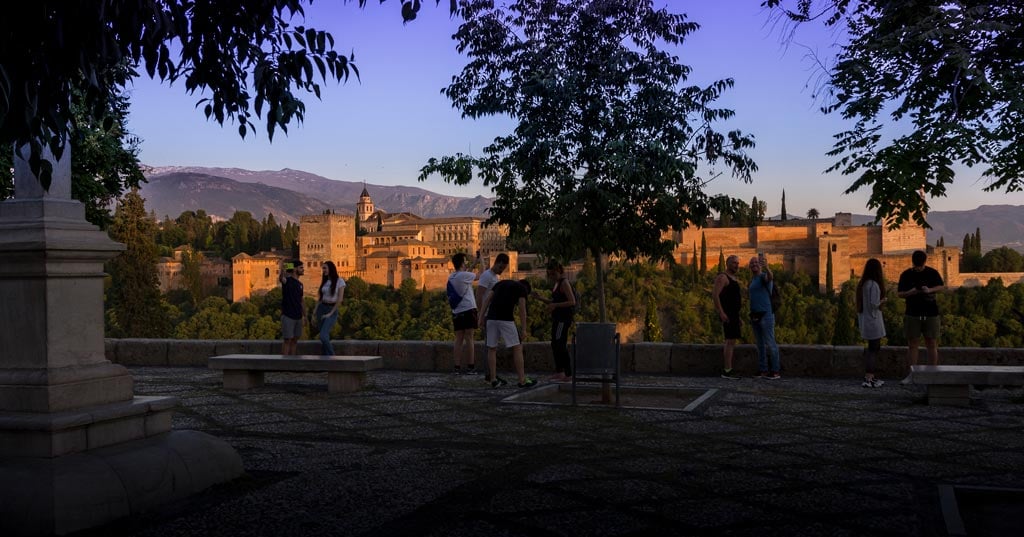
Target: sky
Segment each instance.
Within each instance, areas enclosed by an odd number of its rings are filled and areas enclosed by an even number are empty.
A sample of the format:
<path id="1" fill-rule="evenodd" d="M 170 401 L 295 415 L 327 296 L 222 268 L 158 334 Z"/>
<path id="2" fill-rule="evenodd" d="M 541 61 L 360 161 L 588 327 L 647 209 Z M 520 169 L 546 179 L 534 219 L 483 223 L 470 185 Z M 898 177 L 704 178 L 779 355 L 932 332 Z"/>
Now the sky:
<path id="1" fill-rule="evenodd" d="M 423 182 L 416 180 L 427 159 L 461 152 L 480 155 L 482 147 L 515 127 L 508 118 L 463 119 L 440 92 L 465 63 L 451 38 L 459 23 L 449 17 L 446 1 L 438 7 L 426 0 L 416 21 L 402 25 L 399 1 L 370 2 L 361 10 L 354 1 L 318 0 L 306 8 L 306 20 L 292 22 L 331 32 L 339 53 L 354 54 L 361 78 L 322 83 L 322 101 L 311 94 L 305 97 L 306 119 L 268 142 L 264 129 L 241 140 L 236 126 L 208 121 L 194 103 L 202 96 L 188 94 L 181 85 L 172 86 L 142 77 L 130 87 L 129 130 L 141 139 L 140 160 L 147 165 L 229 167 L 257 170 L 299 169 L 333 179 L 380 185 L 416 186 L 442 194 L 465 197 L 493 195 L 479 181 L 467 186 L 448 185 L 437 175 Z M 820 72 L 808 55 L 810 50 L 825 58 L 834 50 L 835 34 L 819 25 L 802 26 L 791 40 L 782 39 L 785 28 L 774 25 L 758 0 L 661 0 L 672 11 L 685 13 L 702 27 L 673 52 L 694 69 L 687 83 L 703 86 L 721 78 L 734 78 L 735 84 L 715 105 L 735 110 L 736 117 L 717 126 L 720 131 L 738 129 L 754 135 L 758 146 L 748 152 L 760 168 L 749 185 L 725 173 L 707 186 L 708 194 L 727 194 L 749 202 L 755 197 L 768 203 L 768 215 L 779 215 L 783 190 L 789 215 L 802 215 L 814 207 L 824 217 L 839 212 L 867 213 L 868 190 L 842 194 L 854 179 L 835 172 L 826 174 L 834 134 L 848 127 L 836 114 L 824 115 L 814 94 Z M 948 197 L 929 200 L 933 210 L 968 210 L 984 204 L 1024 204 L 1024 193 L 986 193 L 978 170 L 966 170 L 948 191 Z"/>

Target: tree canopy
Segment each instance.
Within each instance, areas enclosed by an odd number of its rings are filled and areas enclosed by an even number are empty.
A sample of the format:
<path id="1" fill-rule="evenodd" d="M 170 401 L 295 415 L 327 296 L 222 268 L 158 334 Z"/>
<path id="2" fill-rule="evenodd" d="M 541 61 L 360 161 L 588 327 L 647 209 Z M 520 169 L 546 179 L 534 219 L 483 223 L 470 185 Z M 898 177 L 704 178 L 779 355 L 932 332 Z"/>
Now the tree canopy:
<path id="1" fill-rule="evenodd" d="M 831 155 L 838 159 L 829 169 L 857 177 L 846 193 L 870 187 L 869 208 L 877 209 L 877 217 L 894 227 L 911 219 L 924 226 L 929 205 L 925 196 L 942 197 L 955 178 L 957 166 L 982 166 L 981 178 L 988 180 L 985 190 L 1024 191 L 1024 94 L 1020 91 L 1024 69 L 1024 2 L 1016 0 L 766 0 L 761 3 L 797 24 L 823 19 L 825 25 L 843 27 L 851 39 L 840 47 L 835 63 L 828 67 L 826 112 L 838 112 L 854 126 L 838 134 Z"/>
<path id="2" fill-rule="evenodd" d="M 748 182 L 757 165 L 744 152 L 755 144 L 752 137 L 738 131 L 718 132 L 712 125 L 733 116 L 732 110 L 712 107 L 715 100 L 734 83 L 731 79 L 718 80 L 705 87 L 684 85 L 691 70 L 664 47 L 677 46 L 699 26 L 682 15 L 654 9 L 650 0 L 585 0 L 574 2 L 551 0 L 515 0 L 498 7 L 492 0 L 463 0 L 458 4 L 463 22 L 455 36 L 458 50 L 468 56 L 468 63 L 443 92 L 466 118 L 505 114 L 519 123 L 511 134 L 498 137 L 477 157 L 461 154 L 430 160 L 421 172 L 421 180 L 436 172 L 455 184 L 469 184 L 475 172 L 496 194 L 490 221 L 508 225 L 512 235 L 528 235 L 533 249 L 553 257 L 577 258 L 586 250 L 595 258 L 601 287 L 601 254 L 662 257 L 673 247 L 662 231 L 708 218 L 709 206 L 703 187 L 720 172 L 713 167 L 720 162 L 732 175 Z"/>
<path id="3" fill-rule="evenodd" d="M 332 35 L 291 21 L 302 18 L 304 5 L 313 0 L 129 0 L 121 1 L 70 0 L 58 2 L 18 2 L 5 6 L 5 15 L 0 21 L 0 143 L 31 147 L 26 157 L 45 189 L 49 187 L 53 167 L 41 155 L 45 143 L 59 159 L 70 131 L 77 124 L 70 97 L 74 88 L 83 90 L 81 103 L 89 119 L 102 120 L 109 103 L 140 68 L 151 78 L 181 83 L 187 92 L 205 95 L 196 102 L 206 116 L 220 123 L 235 121 L 242 137 L 257 128 L 253 118 L 261 119 L 270 140 L 277 129 L 287 132 L 289 123 L 303 120 L 305 107 L 296 90 L 320 96 L 320 81 L 348 79 L 359 74 L 352 57 L 336 53 Z M 420 7 L 421 0 L 401 0 L 402 19 L 413 20 Z M 367 0 L 357 0 L 362 7 Z"/>

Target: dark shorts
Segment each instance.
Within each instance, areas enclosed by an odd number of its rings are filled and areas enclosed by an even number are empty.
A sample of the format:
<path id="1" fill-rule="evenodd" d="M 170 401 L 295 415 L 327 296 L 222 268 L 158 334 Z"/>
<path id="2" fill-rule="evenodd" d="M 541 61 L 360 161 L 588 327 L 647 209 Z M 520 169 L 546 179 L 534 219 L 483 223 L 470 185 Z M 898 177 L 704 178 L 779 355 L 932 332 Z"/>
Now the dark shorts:
<path id="1" fill-rule="evenodd" d="M 931 339 L 938 339 L 940 330 L 940 318 L 937 316 L 931 316 L 925 317 L 905 315 L 905 334 L 908 340 L 913 339 L 919 339 L 922 335 L 926 338 Z"/>
<path id="2" fill-rule="evenodd" d="M 470 330 L 478 328 L 478 314 L 477 309 L 472 309 L 467 311 L 452 315 L 454 330 L 457 331 Z"/>
<path id="3" fill-rule="evenodd" d="M 741 334 L 741 322 L 738 314 L 734 316 L 730 316 L 730 320 L 727 322 L 723 322 L 724 339 L 739 339 Z"/>

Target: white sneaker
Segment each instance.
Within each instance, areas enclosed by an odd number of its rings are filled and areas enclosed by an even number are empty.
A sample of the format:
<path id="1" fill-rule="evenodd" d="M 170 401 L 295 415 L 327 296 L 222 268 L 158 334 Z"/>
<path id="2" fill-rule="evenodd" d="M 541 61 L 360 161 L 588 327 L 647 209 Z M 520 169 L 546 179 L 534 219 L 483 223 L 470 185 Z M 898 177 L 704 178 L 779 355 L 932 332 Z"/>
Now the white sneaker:
<path id="1" fill-rule="evenodd" d="M 882 387 L 885 383 L 885 382 L 880 379 L 876 378 L 872 379 L 872 381 L 873 387 L 878 388 Z"/>
<path id="2" fill-rule="evenodd" d="M 906 385 L 913 384 L 912 375 L 913 374 L 908 374 L 905 378 L 900 381 L 901 386 L 902 385 Z"/>

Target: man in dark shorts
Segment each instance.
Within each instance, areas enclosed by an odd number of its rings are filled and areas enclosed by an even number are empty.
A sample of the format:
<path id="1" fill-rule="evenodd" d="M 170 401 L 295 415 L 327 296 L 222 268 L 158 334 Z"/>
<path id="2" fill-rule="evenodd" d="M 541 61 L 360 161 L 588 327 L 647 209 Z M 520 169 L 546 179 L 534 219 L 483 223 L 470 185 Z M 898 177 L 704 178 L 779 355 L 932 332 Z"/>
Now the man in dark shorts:
<path id="1" fill-rule="evenodd" d="M 944 281 L 938 271 L 925 265 L 928 255 L 919 249 L 912 254 L 912 268 L 906 270 L 901 274 L 896 295 L 907 300 L 904 320 L 908 349 L 908 366 L 917 365 L 919 341 L 924 337 L 929 363 L 938 366 L 937 342 L 940 330 L 939 311 L 935 293 L 945 290 Z"/>
<path id="2" fill-rule="evenodd" d="M 514 364 L 518 378 L 518 386 L 523 389 L 536 385 L 536 380 L 525 376 L 524 362 L 521 338 L 515 324 L 515 309 L 519 309 L 520 323 L 523 337 L 528 335 L 526 298 L 533 292 L 527 279 L 517 281 L 511 280 L 503 280 L 496 283 L 481 305 L 481 316 L 486 315 L 487 326 L 486 343 L 488 351 L 488 379 L 495 389 L 508 383 L 496 375 L 496 353 L 499 339 L 503 340 L 506 347 L 512 350 Z"/>
<path id="3" fill-rule="evenodd" d="M 304 316 L 303 291 L 303 285 L 299 279 L 304 274 L 304 267 L 302 261 L 293 261 L 284 264 L 285 276 L 282 281 L 282 314 L 281 318 L 283 343 L 282 348 L 282 355 L 297 355 L 297 339 L 301 336 Z"/>
<path id="4" fill-rule="evenodd" d="M 722 378 L 736 380 L 740 378 L 733 370 L 733 355 L 736 342 L 740 338 L 741 324 L 741 318 L 740 314 L 742 295 L 742 290 L 736 275 L 740 265 L 739 257 L 731 254 L 726 260 L 726 270 L 718 274 L 714 281 L 713 299 L 716 311 L 723 325 L 725 341 L 723 353 L 723 370 L 721 374 Z"/>
<path id="5" fill-rule="evenodd" d="M 476 374 L 475 365 L 475 355 L 474 332 L 478 326 L 477 307 L 473 285 L 480 275 L 470 270 L 465 253 L 457 253 L 452 256 L 452 263 L 455 270 L 449 276 L 446 287 L 446 292 L 452 312 L 453 325 L 455 336 L 453 351 L 454 371 L 456 375 L 462 374 L 464 364 L 466 374 Z"/>

